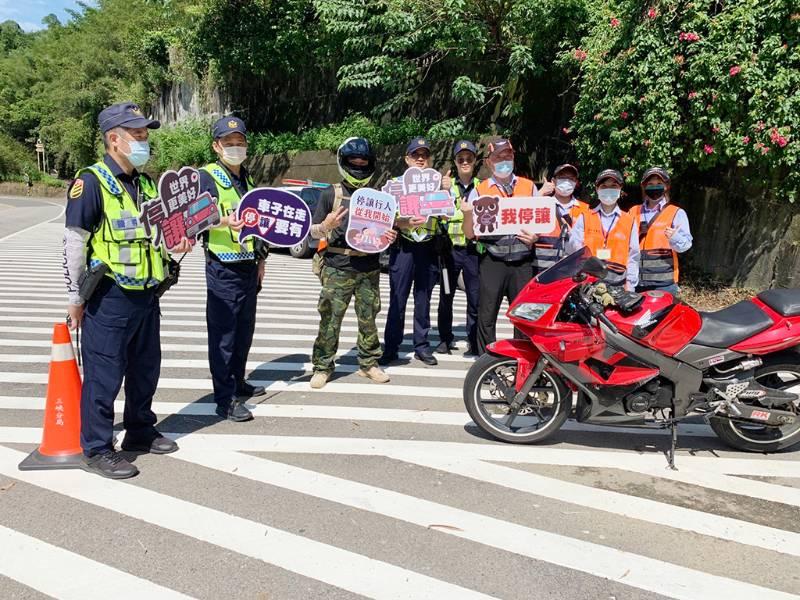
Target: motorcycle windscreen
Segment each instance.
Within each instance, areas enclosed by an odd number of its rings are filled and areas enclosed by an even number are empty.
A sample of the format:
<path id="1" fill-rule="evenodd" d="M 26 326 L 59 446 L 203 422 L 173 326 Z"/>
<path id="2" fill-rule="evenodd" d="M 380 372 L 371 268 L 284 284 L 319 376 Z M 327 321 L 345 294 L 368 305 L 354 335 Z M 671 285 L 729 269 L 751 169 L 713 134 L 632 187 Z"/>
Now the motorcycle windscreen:
<path id="1" fill-rule="evenodd" d="M 593 256 L 589 248 L 584 247 L 566 256 L 547 269 L 543 271 L 535 277 L 536 281 L 542 284 L 548 284 L 556 281 L 573 277 L 579 273 L 584 263 Z"/>

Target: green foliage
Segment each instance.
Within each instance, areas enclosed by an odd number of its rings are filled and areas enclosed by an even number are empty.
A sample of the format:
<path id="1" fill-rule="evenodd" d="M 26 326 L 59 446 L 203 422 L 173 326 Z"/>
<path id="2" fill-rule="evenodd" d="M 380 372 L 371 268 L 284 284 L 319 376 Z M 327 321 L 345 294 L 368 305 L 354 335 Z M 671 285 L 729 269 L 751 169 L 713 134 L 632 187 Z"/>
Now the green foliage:
<path id="1" fill-rule="evenodd" d="M 94 161 L 99 137 L 96 121 L 99 111 L 110 103 L 127 99 L 146 104 L 154 98 L 164 59 L 164 48 L 157 45 L 143 32 L 157 29 L 159 10 L 142 0 L 99 0 L 96 8 L 84 5 L 68 24 L 63 25 L 53 16 L 46 18 L 47 30 L 25 35 L 22 41 L 6 53 L 0 52 L 0 129 L 19 140 L 43 139 L 54 160 L 53 164 L 63 176 L 71 176 L 78 168 Z M 0 39 L 5 39 L 6 28 L 0 26 Z"/>
<path id="2" fill-rule="evenodd" d="M 722 4 L 714 0 L 696 0 L 690 4 L 675 0 L 661 0 L 648 7 L 635 0 L 600 6 L 594 16 L 592 29 L 579 47 L 563 52 L 560 64 L 580 71 L 579 97 L 570 127 L 578 154 L 591 173 L 608 166 L 622 167 L 630 181 L 652 164 L 665 165 L 678 174 L 746 166 L 762 187 L 773 187 L 777 197 L 794 201 L 800 192 L 800 145 L 797 134 L 800 129 L 800 12 L 794 0 L 744 0 Z"/>
<path id="3" fill-rule="evenodd" d="M 37 178 L 38 170 L 34 154 L 31 150 L 12 138 L 0 132 L 0 180 L 4 180 L 15 179 L 27 172 L 33 179 Z"/>
<path id="4" fill-rule="evenodd" d="M 27 39 L 23 30 L 15 21 L 9 20 L 0 23 L 0 56 L 4 55 L 26 44 Z"/>
<path id="5" fill-rule="evenodd" d="M 182 166 L 201 166 L 208 163 L 216 158 L 211 147 L 212 141 L 209 122 L 200 120 L 183 122 L 174 126 L 166 127 L 151 131 L 150 140 L 152 151 L 152 157 L 148 165 L 148 170 L 159 173 L 169 169 L 176 169 Z"/>
<path id="6" fill-rule="evenodd" d="M 359 114 L 354 114 L 339 123 L 308 130 L 299 134 L 285 133 L 276 134 L 268 133 L 255 134 L 250 137 L 250 154 L 284 153 L 311 150 L 336 150 L 345 139 L 355 136 L 367 138 L 374 145 L 405 143 L 412 137 L 422 134 L 427 128 L 425 124 L 415 119 L 407 118 L 394 123 L 378 124 Z"/>
<path id="7" fill-rule="evenodd" d="M 43 31 L 25 35 L 14 22 L 0 23 L 0 132 L 25 145 L 13 146 L 0 136 L 0 169 L 22 169 L 34 156 L 24 148 L 42 136 L 61 174 L 68 177 L 100 152 L 96 114 L 111 102 L 130 99 L 145 105 L 157 97 L 161 85 L 193 72 L 207 90 L 219 85 L 234 108 L 262 130 L 251 135 L 251 154 L 336 148 L 346 136 L 363 135 L 376 144 L 400 143 L 425 131 L 434 139 L 451 139 L 486 131 L 516 134 L 527 148 L 537 148 L 537 159 L 578 158 L 589 173 L 607 166 L 620 167 L 632 182 L 645 167 L 660 163 L 685 180 L 697 180 L 698 171 L 722 174 L 741 168 L 786 200 L 800 195 L 800 11 L 796 0 L 649 0 L 426 0 L 113 0 L 83 6 L 65 25 L 51 14 Z M 198 120 L 153 133 L 154 170 L 186 164 L 201 164 L 212 157 L 207 123 Z M 300 116 L 281 120 L 289 108 Z"/>

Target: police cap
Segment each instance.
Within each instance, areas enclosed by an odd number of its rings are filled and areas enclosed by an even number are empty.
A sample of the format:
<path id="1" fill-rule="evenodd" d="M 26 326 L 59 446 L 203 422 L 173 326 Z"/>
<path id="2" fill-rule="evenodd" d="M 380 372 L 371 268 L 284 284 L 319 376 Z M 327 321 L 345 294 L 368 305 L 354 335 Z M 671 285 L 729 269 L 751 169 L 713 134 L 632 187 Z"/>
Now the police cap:
<path id="1" fill-rule="evenodd" d="M 152 129 L 156 129 L 160 127 L 160 121 L 151 119 L 144 116 L 140 107 L 136 104 L 132 102 L 122 102 L 110 106 L 101 111 L 98 117 L 98 123 L 103 134 L 116 127 L 137 128 L 145 127 Z"/>
<path id="2" fill-rule="evenodd" d="M 477 149 L 474 143 L 468 140 L 459 140 L 454 144 L 453 151 L 454 158 L 459 152 L 464 151 L 469 151 L 477 155 Z"/>
<path id="3" fill-rule="evenodd" d="M 236 117 L 230 116 L 224 116 L 215 122 L 212 127 L 212 137 L 216 140 L 233 133 L 239 133 L 246 136 L 247 132 L 244 121 Z"/>
<path id="4" fill-rule="evenodd" d="M 406 155 L 410 156 L 414 152 L 419 149 L 426 149 L 430 152 L 430 147 L 429 143 L 426 138 L 422 137 L 416 137 L 411 140 L 407 146 L 406 151 Z"/>

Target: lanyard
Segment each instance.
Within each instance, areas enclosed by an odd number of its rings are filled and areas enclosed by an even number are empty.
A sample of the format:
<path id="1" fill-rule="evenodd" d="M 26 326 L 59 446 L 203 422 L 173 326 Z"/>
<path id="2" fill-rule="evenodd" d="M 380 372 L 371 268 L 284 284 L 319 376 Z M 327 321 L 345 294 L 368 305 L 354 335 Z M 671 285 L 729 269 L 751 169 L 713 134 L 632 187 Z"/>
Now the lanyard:
<path id="1" fill-rule="evenodd" d="M 616 212 L 614 215 L 610 225 L 607 231 L 604 230 L 602 216 L 600 216 L 601 231 L 603 235 L 604 241 L 603 247 L 607 249 L 607 241 L 617 219 L 618 215 Z"/>
<path id="2" fill-rule="evenodd" d="M 462 195 L 461 188 L 462 185 L 460 179 L 455 180 L 454 194 L 456 200 L 460 200 L 462 196 L 466 198 L 475 186 L 476 180 L 472 179 L 470 183 L 466 186 L 464 191 Z"/>

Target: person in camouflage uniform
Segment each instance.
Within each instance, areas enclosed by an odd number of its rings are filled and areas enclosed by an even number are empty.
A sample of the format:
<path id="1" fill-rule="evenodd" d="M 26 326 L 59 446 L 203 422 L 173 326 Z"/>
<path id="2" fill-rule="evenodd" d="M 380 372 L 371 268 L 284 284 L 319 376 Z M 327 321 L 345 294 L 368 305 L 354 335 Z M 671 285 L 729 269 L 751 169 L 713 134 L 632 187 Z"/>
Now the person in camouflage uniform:
<path id="1" fill-rule="evenodd" d="M 334 370 L 342 321 L 352 298 L 355 297 L 355 310 L 358 322 L 358 346 L 359 375 L 380 383 L 387 383 L 390 379 L 377 363 L 381 350 L 376 323 L 377 315 L 381 308 L 379 284 L 380 280 L 379 255 L 362 253 L 349 248 L 345 239 L 346 227 L 345 217 L 349 206 L 350 195 L 357 189 L 367 185 L 375 172 L 375 157 L 369 142 L 362 138 L 350 138 L 341 145 L 337 153 L 339 169 L 342 176 L 341 193 L 336 194 L 332 188 L 325 192 L 315 211 L 310 235 L 317 239 L 325 239 L 320 244 L 323 262 L 320 276 L 322 284 L 318 306 L 320 325 L 312 355 L 313 374 L 310 384 L 315 390 L 324 387 Z M 397 234 L 392 230 L 391 238 Z"/>

